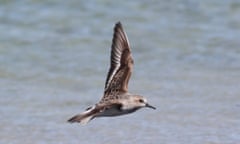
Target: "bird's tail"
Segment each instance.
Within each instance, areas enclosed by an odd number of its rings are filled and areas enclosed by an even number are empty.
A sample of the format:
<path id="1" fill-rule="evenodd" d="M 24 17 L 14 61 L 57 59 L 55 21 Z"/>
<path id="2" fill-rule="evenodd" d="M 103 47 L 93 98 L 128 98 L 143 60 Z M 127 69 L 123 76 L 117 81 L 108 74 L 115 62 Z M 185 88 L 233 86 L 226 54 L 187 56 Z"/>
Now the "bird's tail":
<path id="1" fill-rule="evenodd" d="M 76 115 L 68 120 L 68 122 L 72 123 L 76 122 L 80 123 L 84 125 L 88 123 L 92 118 L 93 120 L 93 116 L 88 116 L 80 114 L 78 115 Z"/>
<path id="2" fill-rule="evenodd" d="M 73 123 L 77 122 L 78 123 L 85 125 L 86 124 L 95 117 L 95 113 L 94 111 L 95 107 L 92 107 L 86 110 L 86 111 L 81 114 L 76 115 L 69 119 L 68 122 Z"/>

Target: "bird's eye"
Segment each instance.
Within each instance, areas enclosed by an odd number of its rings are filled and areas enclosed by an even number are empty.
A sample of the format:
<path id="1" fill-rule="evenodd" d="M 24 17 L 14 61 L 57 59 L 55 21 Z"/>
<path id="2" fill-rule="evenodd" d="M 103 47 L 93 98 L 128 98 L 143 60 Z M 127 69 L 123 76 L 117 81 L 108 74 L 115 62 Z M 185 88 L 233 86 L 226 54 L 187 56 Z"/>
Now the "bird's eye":
<path id="1" fill-rule="evenodd" d="M 139 99 L 140 104 L 141 103 L 144 103 L 143 99 Z"/>

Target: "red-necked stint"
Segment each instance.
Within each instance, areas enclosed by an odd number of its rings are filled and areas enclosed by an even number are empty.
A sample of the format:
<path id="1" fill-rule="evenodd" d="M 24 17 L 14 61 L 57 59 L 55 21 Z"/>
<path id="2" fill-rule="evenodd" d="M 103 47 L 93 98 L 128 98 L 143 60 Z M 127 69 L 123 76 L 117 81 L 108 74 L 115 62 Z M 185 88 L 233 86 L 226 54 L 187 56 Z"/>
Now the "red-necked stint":
<path id="1" fill-rule="evenodd" d="M 105 88 L 103 97 L 98 103 L 93 106 L 86 109 L 86 111 L 80 114 L 76 115 L 67 121 L 71 123 L 77 122 L 83 124 L 87 123 L 94 118 L 99 117 L 105 117 L 118 116 L 131 113 L 141 108 L 146 107 L 156 109 L 156 108 L 147 103 L 147 99 L 142 96 L 136 94 L 132 94 L 128 92 L 128 84 L 133 68 L 133 59 L 131 53 L 130 47 L 127 36 L 123 29 L 122 25 L 119 21 L 114 28 L 114 33 L 112 41 L 111 52 L 111 59 L 110 63 L 111 63 L 110 67 L 105 84 Z"/>

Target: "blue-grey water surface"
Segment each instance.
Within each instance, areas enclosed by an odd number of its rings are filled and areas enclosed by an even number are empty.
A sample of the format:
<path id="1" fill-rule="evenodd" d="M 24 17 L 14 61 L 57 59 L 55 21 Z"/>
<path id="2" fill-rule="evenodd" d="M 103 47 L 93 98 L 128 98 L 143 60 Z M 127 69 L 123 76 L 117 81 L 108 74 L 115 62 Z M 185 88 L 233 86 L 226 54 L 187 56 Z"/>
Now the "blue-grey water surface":
<path id="1" fill-rule="evenodd" d="M 190 0 L 179 0 L 157 1 L 153 0 L 131 1 L 117 1 L 105 0 L 101 1 L 63 0 L 0 0 L 0 7 L 0 144 L 89 144 L 94 143 L 103 144 L 107 143 L 124 144 L 240 144 L 240 14 L 240 0 L 204 0 L 200 1 Z M 121 21 L 128 35 L 135 63 L 134 70 L 129 86 L 130 92 L 142 94 L 148 98 L 149 103 L 157 107 L 157 110 L 143 109 L 133 114 L 119 117 L 95 119 L 85 126 L 66 123 L 67 119 L 94 104 L 101 98 L 107 71 L 109 67 L 109 59 L 113 28 L 116 21 Z"/>

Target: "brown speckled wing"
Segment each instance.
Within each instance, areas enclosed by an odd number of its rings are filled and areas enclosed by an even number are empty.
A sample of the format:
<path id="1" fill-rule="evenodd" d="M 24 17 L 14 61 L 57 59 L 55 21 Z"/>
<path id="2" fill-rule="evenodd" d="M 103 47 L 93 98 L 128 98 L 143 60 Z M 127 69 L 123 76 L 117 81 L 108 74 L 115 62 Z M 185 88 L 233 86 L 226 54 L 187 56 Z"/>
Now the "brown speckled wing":
<path id="1" fill-rule="evenodd" d="M 127 36 L 126 35 L 120 22 L 119 22 L 115 25 L 114 32 L 111 50 L 111 63 L 109 71 L 107 77 L 105 85 L 104 97 L 102 98 L 104 99 L 109 96 L 113 97 L 118 93 L 124 93 L 128 91 L 128 83 L 132 72 L 133 66 L 133 59 L 131 55 L 130 47 Z"/>

